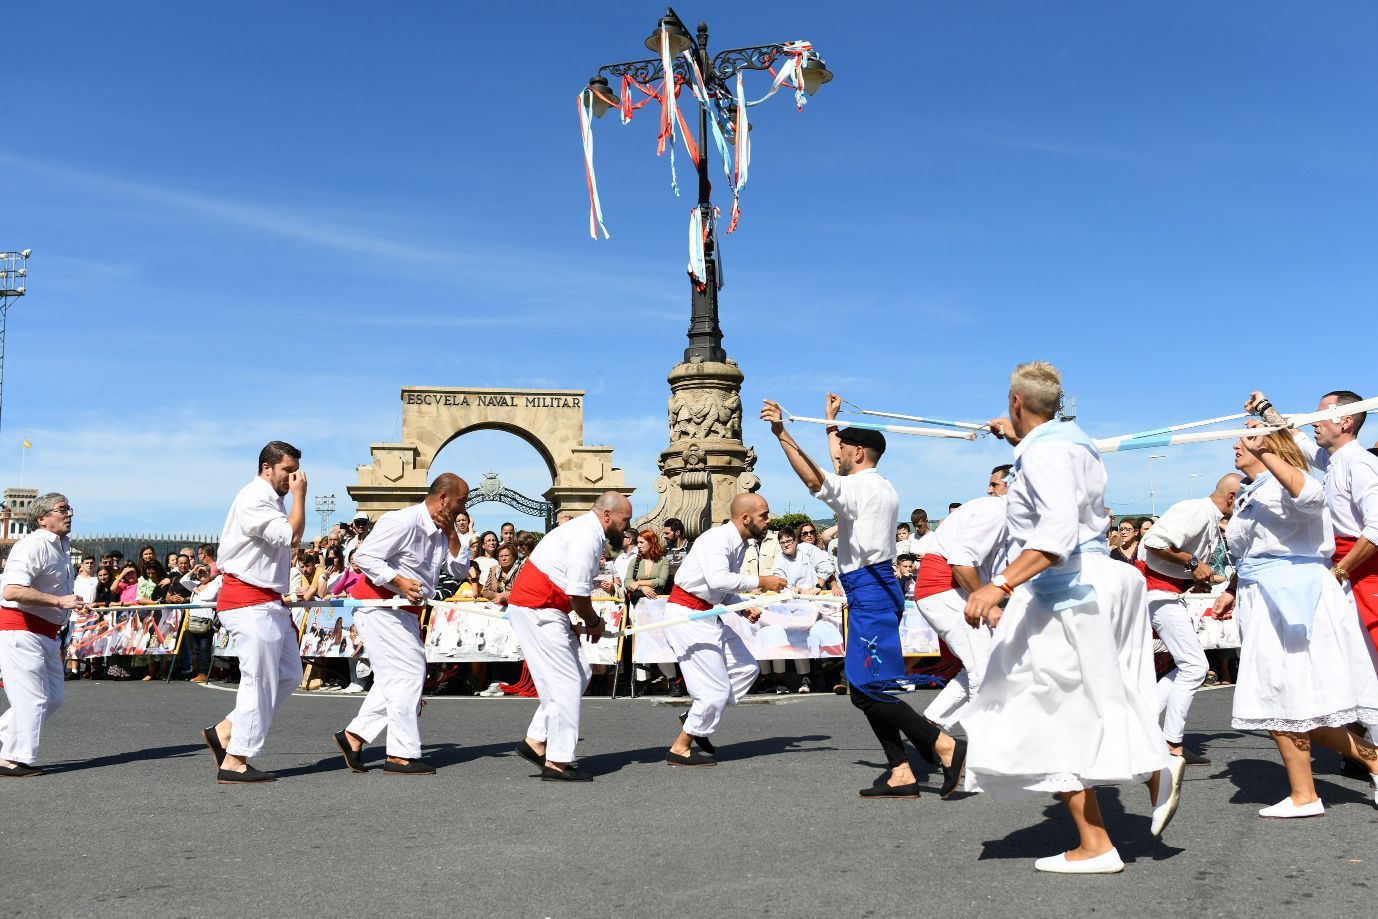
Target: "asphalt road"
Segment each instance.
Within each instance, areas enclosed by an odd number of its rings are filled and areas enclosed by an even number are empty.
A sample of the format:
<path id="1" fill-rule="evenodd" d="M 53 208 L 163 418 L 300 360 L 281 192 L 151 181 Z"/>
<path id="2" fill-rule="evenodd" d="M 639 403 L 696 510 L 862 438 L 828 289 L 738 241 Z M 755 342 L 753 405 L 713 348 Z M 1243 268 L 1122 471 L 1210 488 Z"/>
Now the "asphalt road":
<path id="1" fill-rule="evenodd" d="M 676 728 L 677 709 L 653 700 L 586 700 L 580 758 L 598 780 L 578 786 L 539 782 L 530 766 L 511 752 L 534 708 L 534 701 L 443 698 L 428 704 L 421 724 L 428 755 L 442 768 L 430 778 L 347 772 L 329 740 L 358 707 L 358 698 L 314 694 L 288 700 L 256 765 L 278 772 L 279 782 L 257 787 L 220 787 L 197 731 L 232 707 L 228 692 L 190 684 L 69 683 L 67 702 L 45 732 L 40 779 L 0 780 L 0 916 L 26 917 L 495 917 L 718 916 L 859 917 L 1138 916 L 1375 915 L 1378 812 L 1364 783 L 1336 775 L 1337 757 L 1317 752 L 1318 785 L 1329 809 L 1321 820 L 1266 821 L 1255 812 L 1286 795 L 1285 777 L 1271 740 L 1229 730 L 1230 689 L 1202 692 L 1193 711 L 1189 745 L 1205 750 L 1214 764 L 1189 769 L 1182 809 L 1161 843 L 1149 838 L 1147 793 L 1137 787 L 1102 791 L 1102 806 L 1127 867 L 1121 876 L 1069 877 L 1037 874 L 1031 860 L 1075 844 L 1070 822 L 1049 796 L 1006 804 L 982 797 L 867 802 L 856 796 L 880 771 L 879 750 L 863 719 L 843 697 L 813 695 L 745 705 L 728 712 L 718 739 L 720 766 L 710 769 L 670 769 L 660 759 Z M 908 697 L 923 705 L 931 692 Z"/>

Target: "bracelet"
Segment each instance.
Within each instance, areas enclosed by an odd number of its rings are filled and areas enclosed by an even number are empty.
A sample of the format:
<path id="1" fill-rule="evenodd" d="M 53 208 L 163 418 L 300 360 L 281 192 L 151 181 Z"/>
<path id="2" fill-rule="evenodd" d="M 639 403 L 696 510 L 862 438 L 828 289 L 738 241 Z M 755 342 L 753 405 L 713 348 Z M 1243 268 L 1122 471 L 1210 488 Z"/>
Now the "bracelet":
<path id="1" fill-rule="evenodd" d="M 1256 405 L 1254 412 L 1257 416 L 1262 417 L 1269 409 L 1273 408 L 1272 403 L 1265 398 Z"/>
<path id="2" fill-rule="evenodd" d="M 1006 582 L 995 584 L 1007 597 L 1012 597 L 1014 590 L 1015 589 Z"/>
<path id="3" fill-rule="evenodd" d="M 828 424 L 825 429 L 827 434 L 835 434 L 839 433 L 840 427 L 836 424 Z"/>
<path id="4" fill-rule="evenodd" d="M 1332 575 L 1340 582 L 1347 582 L 1350 578 L 1350 574 L 1346 569 L 1339 565 L 1334 565 L 1331 570 Z"/>

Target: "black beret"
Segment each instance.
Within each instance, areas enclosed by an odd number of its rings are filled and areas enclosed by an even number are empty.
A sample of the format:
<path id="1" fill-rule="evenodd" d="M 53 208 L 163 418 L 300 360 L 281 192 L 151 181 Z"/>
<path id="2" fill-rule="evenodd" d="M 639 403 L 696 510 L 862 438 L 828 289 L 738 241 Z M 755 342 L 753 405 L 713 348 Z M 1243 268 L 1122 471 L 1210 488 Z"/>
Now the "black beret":
<path id="1" fill-rule="evenodd" d="M 845 444 L 873 449 L 878 455 L 885 453 L 886 445 L 885 438 L 881 432 L 855 427 L 847 427 L 840 430 L 838 434 L 839 440 Z"/>

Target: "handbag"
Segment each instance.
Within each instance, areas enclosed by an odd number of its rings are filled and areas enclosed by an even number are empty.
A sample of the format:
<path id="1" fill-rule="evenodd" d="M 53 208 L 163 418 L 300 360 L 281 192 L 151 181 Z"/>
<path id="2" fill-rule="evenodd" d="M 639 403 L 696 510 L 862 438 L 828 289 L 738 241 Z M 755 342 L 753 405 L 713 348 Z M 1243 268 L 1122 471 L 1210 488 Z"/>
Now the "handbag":
<path id="1" fill-rule="evenodd" d="M 193 611 L 189 613 L 185 631 L 192 635 L 200 637 L 212 634 L 215 630 L 215 623 L 213 615 L 199 615 L 200 611 Z"/>

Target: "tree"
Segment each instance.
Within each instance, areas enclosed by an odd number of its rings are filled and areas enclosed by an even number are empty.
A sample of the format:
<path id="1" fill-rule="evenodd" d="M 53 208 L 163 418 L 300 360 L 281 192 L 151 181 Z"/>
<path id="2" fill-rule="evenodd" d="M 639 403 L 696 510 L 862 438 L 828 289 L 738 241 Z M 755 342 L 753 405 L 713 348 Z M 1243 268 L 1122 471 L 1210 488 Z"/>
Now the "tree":
<path id="1" fill-rule="evenodd" d="M 768 524 L 769 528 L 773 531 L 778 531 L 786 526 L 796 530 L 803 524 L 812 523 L 811 519 L 807 514 L 801 513 L 790 513 L 772 517 Z"/>

